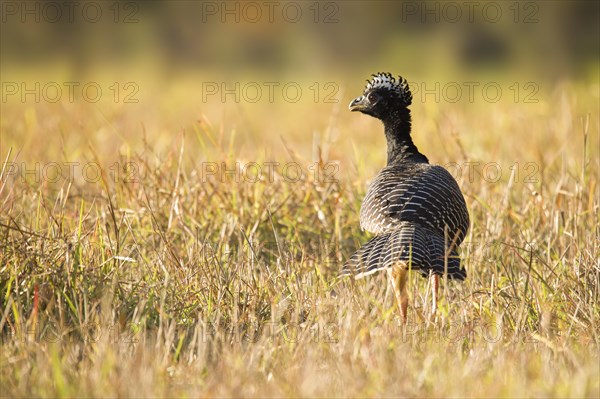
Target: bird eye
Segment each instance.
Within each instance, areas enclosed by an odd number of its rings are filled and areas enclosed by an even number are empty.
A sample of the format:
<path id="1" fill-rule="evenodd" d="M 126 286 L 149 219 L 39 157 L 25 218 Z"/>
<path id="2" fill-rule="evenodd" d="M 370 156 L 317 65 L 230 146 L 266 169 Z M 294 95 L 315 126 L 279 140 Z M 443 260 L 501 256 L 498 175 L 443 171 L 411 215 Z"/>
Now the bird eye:
<path id="1" fill-rule="evenodd" d="M 367 96 L 368 101 L 372 103 L 376 103 L 378 101 L 379 97 L 379 96 L 373 93 L 369 93 Z"/>

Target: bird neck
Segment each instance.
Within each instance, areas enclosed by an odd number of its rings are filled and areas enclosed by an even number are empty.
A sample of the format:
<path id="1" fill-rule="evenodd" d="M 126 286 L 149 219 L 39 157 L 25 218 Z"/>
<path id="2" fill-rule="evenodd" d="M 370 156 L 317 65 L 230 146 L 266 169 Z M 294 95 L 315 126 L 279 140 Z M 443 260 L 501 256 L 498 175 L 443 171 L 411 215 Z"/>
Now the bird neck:
<path id="1" fill-rule="evenodd" d="M 387 163 L 388 165 L 405 160 L 413 160 L 419 162 L 428 162 L 428 159 L 422 154 L 419 151 L 413 142 L 411 136 L 411 121 L 410 110 L 405 108 L 397 110 L 392 113 L 383 121 L 385 134 L 387 142 Z"/>

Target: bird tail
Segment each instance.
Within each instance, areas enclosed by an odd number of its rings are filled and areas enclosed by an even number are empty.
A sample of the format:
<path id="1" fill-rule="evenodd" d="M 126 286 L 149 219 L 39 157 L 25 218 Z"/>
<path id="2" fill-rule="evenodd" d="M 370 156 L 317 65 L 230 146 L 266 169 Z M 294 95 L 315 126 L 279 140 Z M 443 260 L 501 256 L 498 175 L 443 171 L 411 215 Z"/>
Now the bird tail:
<path id="1" fill-rule="evenodd" d="M 442 275 L 447 271 L 448 277 L 452 279 L 464 280 L 467 272 L 461 266 L 461 262 L 455 247 L 450 252 L 446 257 L 446 244 L 443 236 L 441 236 L 415 224 L 407 224 L 391 232 L 374 237 L 355 252 L 343 266 L 340 276 L 354 275 L 355 280 L 382 270 L 388 269 L 400 263 L 404 263 L 406 268 L 419 271 L 424 277 L 428 276 L 430 271 Z"/>

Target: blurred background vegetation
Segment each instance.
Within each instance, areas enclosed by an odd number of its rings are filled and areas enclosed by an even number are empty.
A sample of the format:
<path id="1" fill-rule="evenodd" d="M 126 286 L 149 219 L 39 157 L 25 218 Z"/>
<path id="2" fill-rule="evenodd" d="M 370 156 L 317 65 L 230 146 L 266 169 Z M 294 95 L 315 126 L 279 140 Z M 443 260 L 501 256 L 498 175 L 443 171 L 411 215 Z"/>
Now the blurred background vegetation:
<path id="1" fill-rule="evenodd" d="M 597 2 L 515 2 L 376 1 L 372 2 L 186 2 L 48 2 L 18 2 L 4 1 L 2 12 L 2 67 L 6 73 L 25 68 L 60 67 L 71 77 L 80 78 L 107 68 L 161 72 L 165 77 L 174 77 L 183 71 L 203 71 L 216 69 L 233 76 L 237 73 L 266 72 L 276 77 L 284 72 L 298 76 L 316 73 L 340 78 L 357 73 L 363 74 L 383 65 L 398 68 L 408 75 L 462 72 L 475 73 L 485 70 L 501 74 L 533 73 L 536 78 L 557 79 L 567 76 L 590 77 L 598 60 L 598 26 L 599 6 Z"/>
<path id="2" fill-rule="evenodd" d="M 364 79 L 381 69 L 405 76 L 412 82 L 420 82 L 413 90 L 434 90 L 439 81 L 438 94 L 447 82 L 456 82 L 462 91 L 457 100 L 474 113 L 462 128 L 467 140 L 486 140 L 482 130 L 490 128 L 488 123 L 477 125 L 477 115 L 493 113 L 496 106 L 505 102 L 514 104 L 515 118 L 523 107 L 539 107 L 541 114 L 558 105 L 563 88 L 582 83 L 584 90 L 581 102 L 598 104 L 599 2 L 487 2 L 391 2 L 187 2 L 3 2 L 2 7 L 0 63 L 3 94 L 1 121 L 2 154 L 10 147 L 37 161 L 64 155 L 76 159 L 83 142 L 104 154 L 114 154 L 115 147 L 138 150 L 143 136 L 158 147 L 170 144 L 177 133 L 197 129 L 201 120 L 220 132 L 237 132 L 239 149 L 249 156 L 281 137 L 298 144 L 313 140 L 315 132 L 340 145 L 340 151 L 350 151 L 348 126 L 336 116 L 363 89 Z M 415 95 L 414 111 L 433 121 L 456 103 L 445 101 L 443 97 Z M 20 96 L 9 83 L 35 90 L 35 82 L 40 83 L 39 93 L 49 81 L 64 88 L 59 102 L 36 100 L 34 95 Z M 255 82 L 262 91 L 258 101 L 236 100 L 233 95 L 221 96 L 221 89 L 233 88 L 236 82 L 254 98 Z M 81 87 L 92 81 L 103 89 L 100 102 L 82 101 Z M 503 92 L 499 103 L 487 101 L 480 88 L 488 82 L 498 82 Z M 294 81 L 303 89 L 299 102 L 287 101 L 279 88 Z M 33 144 L 41 137 L 61 138 L 63 145 L 44 147 L 41 154 Z M 347 116 L 358 130 L 371 129 L 370 122 Z M 69 101 L 64 82 L 77 82 L 74 101 Z M 469 100 L 464 82 L 476 82 L 475 95 Z M 277 82 L 273 99 L 269 100 L 266 82 Z M 206 95 L 207 83 L 216 84 L 219 91 L 214 95 Z M 96 134 L 80 136 L 81 124 Z M 321 117 L 325 112 L 332 115 L 333 121 Z M 528 94 L 534 103 L 525 102 Z"/>

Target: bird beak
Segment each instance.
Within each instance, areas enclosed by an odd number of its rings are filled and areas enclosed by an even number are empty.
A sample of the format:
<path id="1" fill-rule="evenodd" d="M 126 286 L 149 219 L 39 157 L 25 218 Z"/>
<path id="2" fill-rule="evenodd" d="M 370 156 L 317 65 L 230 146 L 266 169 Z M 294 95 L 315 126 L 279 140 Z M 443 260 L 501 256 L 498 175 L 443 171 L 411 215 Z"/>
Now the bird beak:
<path id="1" fill-rule="evenodd" d="M 352 111 L 361 111 L 367 108 L 368 108 L 368 106 L 367 101 L 365 96 L 361 96 L 359 97 L 354 99 L 349 105 L 349 109 Z"/>

